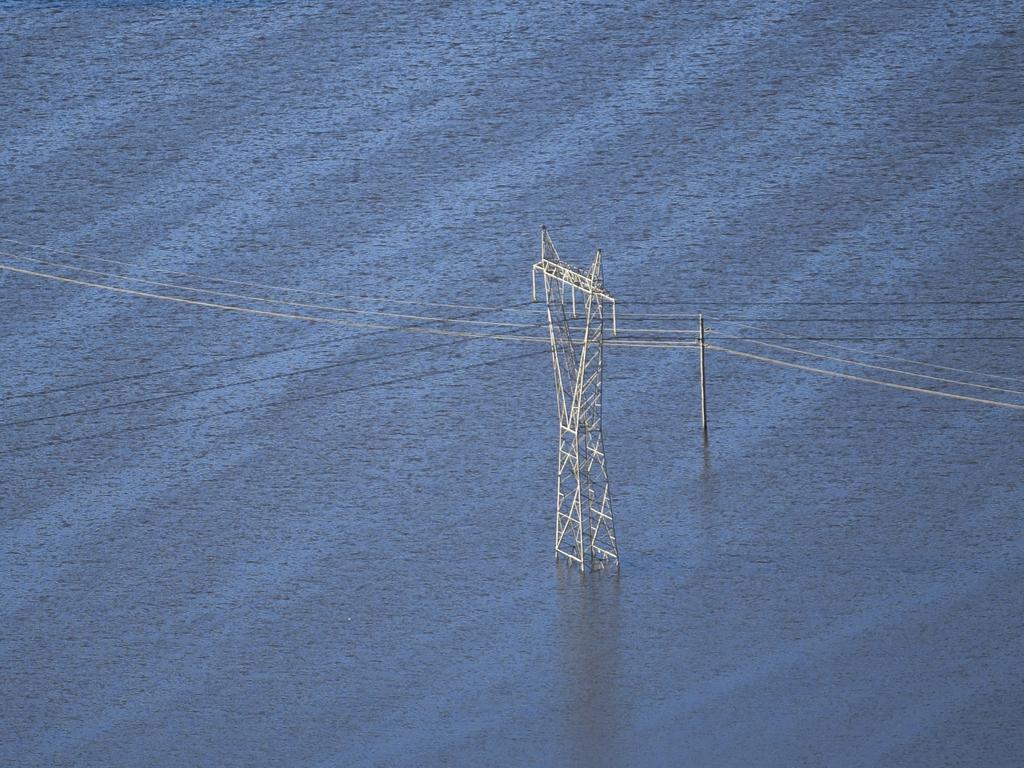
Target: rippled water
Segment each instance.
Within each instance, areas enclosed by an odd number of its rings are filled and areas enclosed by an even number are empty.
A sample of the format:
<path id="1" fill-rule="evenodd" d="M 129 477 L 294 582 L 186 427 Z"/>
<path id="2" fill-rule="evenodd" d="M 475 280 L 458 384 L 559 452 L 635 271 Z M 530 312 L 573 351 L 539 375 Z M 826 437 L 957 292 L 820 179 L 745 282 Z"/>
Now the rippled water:
<path id="1" fill-rule="evenodd" d="M 608 349 L 605 428 L 623 566 L 620 579 L 556 568 L 551 552 L 556 425 L 549 362 L 542 347 L 310 323 L 155 300 L 7 271 L 0 274 L 0 577 L 0 762 L 12 765 L 382 765 L 1009 766 L 1024 761 L 1022 412 L 839 380 L 713 352 L 709 356 L 710 442 L 700 437 L 696 361 L 691 351 Z M 848 368 L 735 339 L 738 319 L 877 352 L 1024 380 L 1024 304 L 835 304 L 858 301 L 1023 301 L 1024 8 L 1020 2 L 932 5 L 715 2 L 526 10 L 517 4 L 421 5 L 24 3 L 0 5 L 0 237 L 0 264 L 91 282 L 276 311 L 282 306 L 136 283 L 71 267 L 235 293 L 384 311 L 530 323 L 543 319 L 535 307 L 495 313 L 287 293 L 270 286 L 486 306 L 522 305 L 543 222 L 564 256 L 581 264 L 602 246 L 607 287 L 621 299 L 621 328 L 690 328 L 701 310 L 722 345 L 811 365 L 1018 403 L 1024 396 Z M 259 283 L 258 289 L 163 273 L 158 268 Z M 914 369 L 1024 391 L 1024 382 Z"/>

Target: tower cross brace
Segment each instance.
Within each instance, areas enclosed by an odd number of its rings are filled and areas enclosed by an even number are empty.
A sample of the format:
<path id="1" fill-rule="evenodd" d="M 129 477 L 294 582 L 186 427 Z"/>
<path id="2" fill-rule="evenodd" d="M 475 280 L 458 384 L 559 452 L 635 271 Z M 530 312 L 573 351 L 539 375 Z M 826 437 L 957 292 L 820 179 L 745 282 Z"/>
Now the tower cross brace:
<path id="1" fill-rule="evenodd" d="M 615 532 L 601 423 L 602 399 L 603 347 L 606 315 L 610 315 L 615 334 L 615 298 L 603 287 L 602 254 L 599 249 L 586 273 L 560 260 L 546 229 L 542 228 L 540 260 L 533 267 L 533 298 L 537 299 L 537 275 L 543 278 L 559 422 L 555 530 L 556 561 L 561 555 L 584 571 L 608 567 L 619 568 L 619 555 Z M 577 311 L 577 292 L 583 299 L 582 315 Z"/>

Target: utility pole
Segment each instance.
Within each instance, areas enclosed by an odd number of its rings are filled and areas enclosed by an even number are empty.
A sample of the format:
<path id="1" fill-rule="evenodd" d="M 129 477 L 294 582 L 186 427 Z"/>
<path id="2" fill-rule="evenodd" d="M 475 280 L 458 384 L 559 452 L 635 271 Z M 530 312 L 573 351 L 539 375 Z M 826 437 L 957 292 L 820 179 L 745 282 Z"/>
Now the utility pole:
<path id="1" fill-rule="evenodd" d="M 705 328 L 703 314 L 699 314 L 699 358 L 701 401 L 701 416 L 703 430 L 706 438 L 708 431 L 708 426 L 706 402 L 705 352 Z"/>
<path id="2" fill-rule="evenodd" d="M 543 278 L 559 422 L 555 530 L 556 562 L 561 555 L 578 565 L 580 572 L 608 567 L 619 568 L 619 554 L 615 535 L 601 424 L 604 322 L 609 307 L 615 334 L 615 298 L 603 287 L 602 252 L 598 250 L 588 271 L 584 272 L 560 260 L 546 229 L 541 227 L 541 259 L 532 267 L 533 299 L 537 299 L 537 274 Z M 576 314 L 576 292 L 585 300 L 582 318 Z M 571 317 L 566 306 L 566 289 L 571 293 Z"/>

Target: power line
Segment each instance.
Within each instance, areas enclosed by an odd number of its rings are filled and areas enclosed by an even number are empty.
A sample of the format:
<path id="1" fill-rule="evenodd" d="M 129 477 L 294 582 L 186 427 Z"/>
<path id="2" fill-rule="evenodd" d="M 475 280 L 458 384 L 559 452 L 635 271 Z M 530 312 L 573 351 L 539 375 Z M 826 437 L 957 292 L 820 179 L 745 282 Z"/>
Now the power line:
<path id="1" fill-rule="evenodd" d="M 426 351 L 476 340 L 469 338 L 456 338 L 421 347 L 355 358 L 347 358 L 318 366 L 280 372 L 274 374 L 168 393 L 164 393 L 140 399 L 110 403 L 53 414 L 0 423 L 0 427 L 9 427 L 22 426 L 56 419 L 102 412 L 119 408 L 150 404 L 176 398 L 216 391 L 322 371 Z"/>
<path id="2" fill-rule="evenodd" d="M 1024 336 L 980 336 L 976 334 L 965 336 L 932 335 L 926 336 L 833 336 L 803 335 L 785 334 L 789 338 L 801 340 L 824 341 L 910 341 L 933 340 L 968 341 L 1017 341 L 1024 340 Z M 635 334 L 672 334 L 692 338 L 696 335 L 697 331 L 693 329 L 675 328 L 659 328 L 655 329 L 630 327 L 629 332 Z M 721 338 L 759 338 L 743 336 L 720 336 Z M 767 332 L 774 333 L 771 329 L 763 329 Z M 719 320 L 715 322 L 735 322 Z"/>
<path id="3" fill-rule="evenodd" d="M 294 319 L 354 327 L 377 329 L 382 332 L 402 331 L 428 333 L 466 339 L 489 339 L 505 341 L 519 341 L 548 342 L 543 337 L 517 336 L 509 334 L 489 334 L 433 328 L 426 328 L 422 326 L 398 326 L 385 324 L 361 322 L 316 316 L 256 309 L 154 293 L 98 283 L 64 276 L 0 264 L 0 269 L 10 272 L 120 293 L 190 305 L 276 318 Z M 318 305 L 307 305 L 299 303 L 243 295 L 164 283 L 91 270 L 87 270 L 68 265 L 55 264 L 60 267 L 101 274 L 119 279 L 132 280 L 169 287 L 228 296 L 245 300 L 261 301 L 337 311 L 349 311 L 341 308 Z M 791 339 L 823 342 L 844 340 L 875 341 L 948 340 L 968 340 L 964 337 L 936 336 L 902 337 L 856 337 L 800 336 L 761 328 L 777 336 L 783 336 Z M 608 344 L 626 347 L 653 348 L 691 348 L 697 345 L 690 339 L 641 340 L 624 338 L 608 340 Z M 820 370 L 825 373 L 865 381 L 865 377 L 856 377 L 776 360 L 715 346 L 716 348 L 756 359 L 772 360 L 778 364 L 810 370 Z M 393 313 L 372 313 L 423 320 L 427 322 L 466 322 L 466 318 L 439 318 Z M 894 356 L 882 355 L 914 364 L 925 365 L 937 368 L 970 373 L 979 373 L 954 368 L 898 358 Z M 982 337 L 972 336 L 970 340 L 993 340 L 1014 341 L 1024 339 L 1024 337 Z M 869 381 L 912 391 L 924 391 L 932 394 L 953 395 L 888 383 Z M 659 332 L 663 333 L 684 334 L 689 332 L 685 329 L 645 329 L 650 333 Z M 1016 391 L 951 380 L 945 380 L 952 383 L 1010 392 Z M 731 336 L 720 336 L 754 343 L 763 340 L 755 337 Z M 113 404 L 108 407 L 119 407 L 136 404 L 140 402 L 151 402 L 150 397 L 139 401 L 131 401 L 119 404 Z M 910 372 L 863 364 L 863 365 L 907 375 L 921 375 Z M 62 415 L 34 419 L 8 423 L 7 426 L 52 418 L 58 418 Z M 517 328 L 533 328 L 528 324 L 495 323 L 496 325 L 511 326 Z M 256 379 L 216 386 L 216 388 L 252 383 Z M 743 322 L 721 319 L 718 321 L 744 326 Z M 215 278 L 220 281 L 254 285 L 258 284 Z M 159 396 L 159 399 L 193 393 L 189 392 Z M 1013 378 L 981 373 L 981 375 L 1012 380 L 1018 380 Z M 936 302 L 923 301 L 906 303 L 971 303 L 969 302 Z M 501 308 L 485 308 L 479 307 L 479 311 L 500 311 Z M 850 361 L 839 358 L 827 358 L 855 364 L 862 364 L 857 361 Z M 801 354 L 805 353 L 820 357 L 815 353 L 809 353 L 805 350 L 793 350 Z M 846 303 L 873 303 L 871 302 L 828 302 L 837 304 Z M 957 396 L 961 399 L 973 399 L 984 403 L 981 399 Z M 29 261 L 39 261 L 43 263 L 54 263 L 35 259 L 28 257 Z M 366 314 L 361 310 L 350 310 L 357 314 Z M 63 415 L 76 415 L 80 412 L 75 411 Z M 96 409 L 84 409 L 81 412 L 92 412 Z M 984 303 L 1005 303 L 999 300 Z M 937 380 L 943 380 L 939 377 L 925 377 Z M 880 353 L 865 352 L 878 356 Z M 272 378 L 287 374 L 276 374 Z M 197 391 L 208 391 L 208 387 Z M 778 303 L 798 303 L 796 302 L 774 302 Z M 450 306 L 469 306 L 467 305 L 446 305 Z M 165 272 L 172 272 L 168 270 L 157 270 Z M 265 285 L 261 287 L 275 288 Z M 173 273 L 183 275 L 188 273 Z M 306 371 L 299 371 L 292 375 Z"/>
<path id="4" fill-rule="evenodd" d="M 879 352 L 841 345 L 822 343 L 821 346 L 888 359 L 934 369 L 980 376 L 990 378 L 1024 383 L 1024 378 L 976 371 L 962 368 L 937 364 Z M 710 318 L 717 322 L 723 322 L 727 324 L 773 334 L 773 338 L 779 338 L 799 340 L 799 336 L 768 328 L 717 318 Z"/>
<path id="5" fill-rule="evenodd" d="M 0 256 L 8 257 L 110 278 L 143 284 L 235 299 L 296 307 L 301 308 L 360 315 L 369 315 L 408 320 L 460 323 L 517 328 L 526 327 L 526 324 L 505 322 L 442 317 L 426 316 L 307 303 L 247 295 L 133 277 L 45 260 L 0 251 Z"/>
<path id="6" fill-rule="evenodd" d="M 14 393 L 0 398 L 0 403 L 15 400 L 68 392 L 91 387 L 137 380 L 167 374 L 239 361 L 249 360 L 294 351 L 327 347 L 338 342 L 362 337 L 361 333 L 356 335 L 339 337 L 304 344 L 259 351 L 242 355 L 215 358 L 210 360 L 151 371 L 77 383 L 59 387 L 55 387 L 20 393 Z"/>
<path id="7" fill-rule="evenodd" d="M 959 305 L 1010 305 L 1015 304 L 1024 305 L 1024 299 L 947 299 L 925 300 L 889 300 L 885 299 L 865 300 L 781 300 L 769 301 L 747 300 L 713 300 L 701 298 L 655 301 L 624 297 L 621 301 L 623 306 L 788 306 L 864 306 Z"/>
<path id="8" fill-rule="evenodd" d="M 806 340 L 887 341 L 892 340 L 896 341 L 939 340 L 990 340 L 1011 341 L 1024 340 L 1024 336 L 980 336 L 975 333 L 968 336 L 857 336 L 826 336 L 792 335 L 791 338 Z M 682 328 L 655 328 L 629 327 L 629 332 L 634 334 L 671 335 L 695 337 L 697 333 L 696 329 Z M 728 337 L 732 338 L 749 338 L 747 337 Z"/>
<path id="9" fill-rule="evenodd" d="M 352 327 L 385 329 L 477 338 L 487 338 L 505 340 L 547 342 L 543 337 L 531 338 L 440 329 L 430 329 L 406 326 L 398 326 L 315 316 L 256 309 L 142 291 L 98 283 L 0 264 L 1 270 L 129 295 L 173 302 L 182 304 L 282 319 L 293 319 Z"/>
<path id="10" fill-rule="evenodd" d="M 198 422 L 235 414 L 328 397 L 379 387 L 385 387 L 408 382 L 430 378 L 450 373 L 489 366 L 533 356 L 548 355 L 549 351 L 545 349 L 525 352 L 462 366 L 458 366 L 430 371 L 420 374 L 402 376 L 382 381 L 372 382 L 324 392 L 314 393 L 286 399 L 254 404 L 212 413 L 173 419 L 153 424 L 141 425 L 85 435 L 72 438 L 61 438 L 2 451 L 0 455 L 9 455 L 43 448 L 111 437 L 127 433 L 152 430 L 187 423 Z"/>
<path id="11" fill-rule="evenodd" d="M 104 284 L 1 264 L 0 270 L 123 294 L 189 305 L 281 319 L 290 319 L 360 328 L 370 328 L 471 338 L 482 338 L 505 341 L 524 341 L 548 344 L 548 339 L 543 337 L 525 337 L 506 334 L 488 334 L 465 331 L 428 328 L 413 326 L 400 326 L 317 316 L 258 309 L 160 294 Z M 654 347 L 667 345 L 660 342 L 630 342 L 621 343 L 614 339 L 605 342 L 614 346 Z M 447 320 L 444 318 L 423 318 L 429 322 Z"/>
<path id="12" fill-rule="evenodd" d="M 462 309 L 471 309 L 489 311 L 527 311 L 510 308 L 491 307 L 468 304 L 436 302 L 417 300 L 343 293 L 239 280 L 168 269 L 48 247 L 8 237 L 0 237 L 0 242 L 8 242 L 53 253 L 122 266 L 147 270 L 180 277 L 188 277 L 230 285 L 235 285 L 270 290 L 300 293 L 313 296 L 319 296 L 331 298 L 368 301 L 383 303 L 428 306 Z"/>
<path id="13" fill-rule="evenodd" d="M 708 344 L 707 348 L 724 352 L 728 354 L 756 360 L 767 363 L 840 378 L 897 389 L 905 391 L 996 406 L 1011 409 L 1024 410 L 1024 404 L 1018 404 L 986 399 L 883 381 L 866 377 L 823 369 L 732 349 L 716 345 Z"/>
<path id="14" fill-rule="evenodd" d="M 873 342 L 928 341 L 960 341 L 964 342 L 979 341 L 1024 341 L 1024 336 L 981 336 L 972 334 L 964 336 L 934 335 L 920 336 L 826 336 L 794 335 L 790 337 L 797 340 L 818 341 L 869 341 Z M 727 336 L 720 336 L 720 338 L 740 339 L 757 337 Z"/>
<path id="15" fill-rule="evenodd" d="M 239 355 L 215 358 L 210 360 L 139 373 L 83 382 L 21 393 L 16 393 L 0 398 L 0 402 L 62 393 L 91 387 L 137 380 L 156 376 L 214 366 L 219 366 L 226 363 L 249 360 L 296 351 L 329 347 L 339 342 L 359 340 L 390 332 L 391 328 L 387 330 L 377 330 L 340 336 L 303 344 L 293 345 Z M 517 306 L 522 306 L 531 302 L 524 302 Z"/>
<path id="16" fill-rule="evenodd" d="M 941 336 L 937 335 L 921 336 L 819 336 L 786 334 L 765 328 L 760 328 L 764 332 L 781 334 L 791 339 L 821 341 L 906 341 L 931 340 L 964 340 L 1015 341 L 1024 340 L 1024 336 L 981 336 L 974 334 L 967 336 Z M 628 332 L 636 334 L 670 334 L 693 337 L 697 333 L 695 329 L 681 328 L 642 328 L 630 327 Z M 737 321 L 732 321 L 719 318 L 715 318 L 715 322 L 722 322 L 739 326 L 746 325 Z M 720 338 L 741 338 L 745 339 L 758 337 L 738 336 L 720 336 Z M 633 319 L 627 317 L 623 320 Z M 751 328 L 755 326 L 745 326 Z"/>
<path id="17" fill-rule="evenodd" d="M 861 318 L 839 317 L 814 317 L 806 318 L 784 317 L 767 318 L 763 317 L 751 318 L 720 318 L 725 321 L 736 322 L 788 323 L 865 324 L 881 323 L 890 324 L 923 324 L 945 322 L 953 323 L 970 322 L 1024 322 L 1024 316 L 974 317 L 964 317 L 881 317 Z M 621 313 L 622 320 L 638 320 L 642 322 L 655 319 L 693 320 L 691 315 L 649 315 Z"/>
<path id="18" fill-rule="evenodd" d="M 8 242 L 25 247 L 82 259 L 152 271 L 180 277 L 187 277 L 219 283 L 332 298 L 418 306 L 430 306 L 503 312 L 531 311 L 514 306 L 499 307 L 460 303 L 444 302 L 345 293 L 240 280 L 170 269 L 56 248 L 0 235 L 0 242 Z M 1024 305 L 1024 299 L 945 299 L 923 300 L 890 299 L 850 300 L 722 300 L 701 298 L 658 300 L 625 297 L 618 300 L 619 307 L 638 306 L 814 306 L 850 306 L 987 305 Z M 642 315 L 630 313 L 630 317 L 636 319 Z M 663 315 L 649 315 L 649 317 L 671 317 Z"/>
<path id="19" fill-rule="evenodd" d="M 695 339 L 699 332 L 698 329 L 685 329 L 679 328 L 663 329 L 631 328 L 627 329 L 632 333 L 661 334 L 673 334 L 682 335 L 691 334 Z"/>
<path id="20" fill-rule="evenodd" d="M 914 372 L 823 354 L 784 345 L 752 339 L 742 339 L 751 343 L 771 348 L 826 360 L 834 361 L 907 376 L 926 379 L 945 383 L 1012 394 L 1024 395 L 1024 390 L 1020 390 L 998 387 L 952 379 Z"/>
<path id="21" fill-rule="evenodd" d="M 621 338 L 605 338 L 602 343 L 606 346 L 633 347 L 651 349 L 684 349 L 697 348 L 700 344 L 695 340 L 682 340 L 678 339 L 668 340 L 648 340 Z"/>

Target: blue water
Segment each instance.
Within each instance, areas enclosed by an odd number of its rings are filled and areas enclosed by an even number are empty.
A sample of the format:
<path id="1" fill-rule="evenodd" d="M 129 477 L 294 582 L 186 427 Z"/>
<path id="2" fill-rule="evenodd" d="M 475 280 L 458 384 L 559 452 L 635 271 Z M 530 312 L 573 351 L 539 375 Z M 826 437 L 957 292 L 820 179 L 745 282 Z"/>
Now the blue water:
<path id="1" fill-rule="evenodd" d="M 0 764 L 16 766 L 399 766 L 403 765 L 1012 766 L 1024 764 L 1023 411 L 900 391 L 709 352 L 710 441 L 700 435 L 696 356 L 689 350 L 608 348 L 604 429 L 623 566 L 620 578 L 556 567 L 552 552 L 556 422 L 550 361 L 542 345 L 379 331 L 173 303 L 0 269 Z M 0 3 L 0 238 L 0 265 L 73 279 L 257 309 L 408 325 L 423 321 L 315 310 L 189 292 L 181 286 L 364 310 L 526 324 L 544 319 L 527 301 L 543 223 L 565 258 L 584 265 L 601 246 L 624 337 L 655 329 L 691 329 L 704 311 L 715 343 L 755 354 L 983 398 L 1023 402 L 1024 364 L 1024 5 L 1018 1 L 979 4 L 594 3 L 529 10 L 518 5 Z M 984 390 L 826 362 L 755 344 L 770 334 L 729 324 L 734 319 L 800 336 L 790 346 L 997 387 Z M 942 371 L 822 346 L 809 338 L 973 372 Z M 421 302 L 512 308 L 488 313 Z M 260 288 L 212 282 L 196 274 L 261 284 Z"/>

